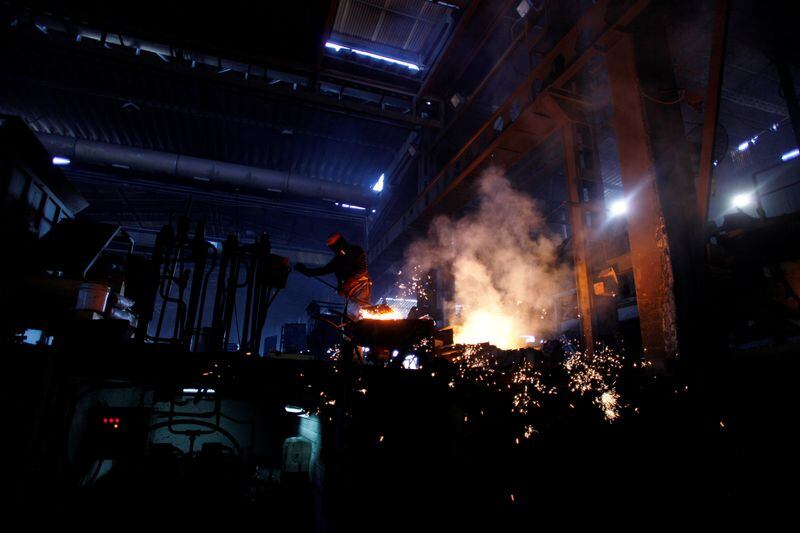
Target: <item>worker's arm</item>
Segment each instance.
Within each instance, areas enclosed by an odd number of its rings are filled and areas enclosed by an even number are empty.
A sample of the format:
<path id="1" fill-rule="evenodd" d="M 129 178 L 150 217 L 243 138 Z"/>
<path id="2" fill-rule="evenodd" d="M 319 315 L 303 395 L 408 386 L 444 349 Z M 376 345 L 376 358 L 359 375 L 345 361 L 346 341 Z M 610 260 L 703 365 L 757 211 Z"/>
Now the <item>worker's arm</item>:
<path id="1" fill-rule="evenodd" d="M 334 258 L 327 264 L 321 267 L 313 268 L 308 267 L 302 263 L 297 263 L 294 269 L 308 276 L 316 276 L 328 274 L 333 273 L 335 270 Z"/>

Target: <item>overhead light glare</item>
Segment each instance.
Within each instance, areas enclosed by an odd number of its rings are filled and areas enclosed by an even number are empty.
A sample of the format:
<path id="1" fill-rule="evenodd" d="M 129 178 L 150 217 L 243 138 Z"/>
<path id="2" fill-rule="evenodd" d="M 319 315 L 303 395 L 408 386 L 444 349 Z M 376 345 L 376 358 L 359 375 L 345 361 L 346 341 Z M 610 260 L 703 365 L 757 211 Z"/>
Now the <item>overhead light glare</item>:
<path id="1" fill-rule="evenodd" d="M 63 166 L 71 164 L 71 160 L 67 158 L 58 156 L 54 156 L 52 159 L 52 165 Z"/>
<path id="2" fill-rule="evenodd" d="M 215 389 L 211 388 L 206 389 L 190 387 L 191 388 L 183 388 L 182 391 L 183 394 L 198 394 L 203 393 L 211 395 L 215 394 Z"/>
<path id="3" fill-rule="evenodd" d="M 368 57 L 390 63 L 399 65 L 418 72 L 421 68 L 416 64 L 404 61 L 394 58 L 354 48 L 349 47 L 329 41 L 325 43 L 325 47 L 333 50 L 336 52 L 340 52 L 341 50 L 350 51 L 358 55 Z"/>
<path id="4" fill-rule="evenodd" d="M 385 174 L 381 174 L 379 178 L 376 183 L 372 186 L 372 190 L 377 192 L 381 192 L 384 188 L 384 186 Z"/>
<path id="5" fill-rule="evenodd" d="M 735 195 L 732 199 L 732 203 L 733 207 L 737 209 L 741 209 L 750 205 L 753 203 L 753 194 L 749 192 Z"/>
<path id="6" fill-rule="evenodd" d="M 785 153 L 781 156 L 782 161 L 786 162 L 799 156 L 800 156 L 800 149 L 796 148 L 792 150 Z"/>
<path id="7" fill-rule="evenodd" d="M 612 217 L 616 217 L 625 215 L 628 211 L 628 203 L 626 199 L 620 199 L 611 203 L 609 210 L 609 215 Z"/>

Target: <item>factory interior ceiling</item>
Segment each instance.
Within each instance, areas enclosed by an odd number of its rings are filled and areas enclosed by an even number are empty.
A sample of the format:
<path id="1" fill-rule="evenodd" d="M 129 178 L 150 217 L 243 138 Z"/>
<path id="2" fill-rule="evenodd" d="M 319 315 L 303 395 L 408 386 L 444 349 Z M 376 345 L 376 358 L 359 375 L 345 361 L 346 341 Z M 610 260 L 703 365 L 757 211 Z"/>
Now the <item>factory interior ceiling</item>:
<path id="1" fill-rule="evenodd" d="M 564 531 L 580 526 L 617 529 L 695 523 L 714 529 L 787 530 L 796 491 L 780 488 L 800 470 L 787 423 L 798 407 L 793 382 L 800 350 L 800 47 L 796 18 L 786 3 L 745 0 L 318 0 L 217 3 L 0 0 L 0 233 L 9 247 L 2 269 L 2 343 L 22 378 L 14 390 L 21 435 L 11 477 L 20 509 L 52 508 L 52 528 L 80 524 L 95 505 L 130 511 L 176 495 L 176 505 L 214 505 L 223 524 L 264 516 L 278 531 L 371 531 L 424 521 L 407 515 L 416 506 L 439 527 L 509 531 L 521 524 Z M 94 518 L 99 531 L 113 514 L 107 508 Z M 585 513 L 569 523 L 570 500 Z M 210 490 L 190 490 L 206 474 Z"/>

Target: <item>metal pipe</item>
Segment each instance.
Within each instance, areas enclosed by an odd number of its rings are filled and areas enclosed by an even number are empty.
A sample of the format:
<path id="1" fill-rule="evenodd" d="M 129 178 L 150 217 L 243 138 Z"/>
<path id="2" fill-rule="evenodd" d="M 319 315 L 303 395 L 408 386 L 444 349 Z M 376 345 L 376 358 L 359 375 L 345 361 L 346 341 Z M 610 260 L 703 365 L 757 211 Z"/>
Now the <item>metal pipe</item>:
<path id="1" fill-rule="evenodd" d="M 75 162 L 113 165 L 138 172 L 155 173 L 183 179 L 198 179 L 203 181 L 255 190 L 266 190 L 300 196 L 340 201 L 365 207 L 377 203 L 377 195 L 368 188 L 350 185 L 294 174 L 288 171 L 279 171 L 140 148 L 50 134 L 38 134 L 39 139 L 51 153 Z"/>

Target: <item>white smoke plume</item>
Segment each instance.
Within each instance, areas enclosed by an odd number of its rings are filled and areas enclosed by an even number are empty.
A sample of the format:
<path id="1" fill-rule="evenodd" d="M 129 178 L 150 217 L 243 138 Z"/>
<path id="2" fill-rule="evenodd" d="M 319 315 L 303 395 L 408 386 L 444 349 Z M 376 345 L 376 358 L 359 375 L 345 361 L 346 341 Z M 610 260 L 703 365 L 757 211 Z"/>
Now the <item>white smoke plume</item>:
<path id="1" fill-rule="evenodd" d="M 434 220 L 425 238 L 412 244 L 406 252 L 405 272 L 435 270 L 451 274 L 454 282 L 453 300 L 445 308 L 450 310 L 447 322 L 454 326 L 456 342 L 465 344 L 487 342 L 504 349 L 523 347 L 532 335 L 539 338 L 552 332 L 555 325 L 552 312 L 555 295 L 562 290 L 568 278 L 568 270 L 556 262 L 557 249 L 562 239 L 549 231 L 532 197 L 514 189 L 500 168 L 489 168 L 479 178 L 479 203 L 476 210 L 459 219 L 440 217 Z"/>

